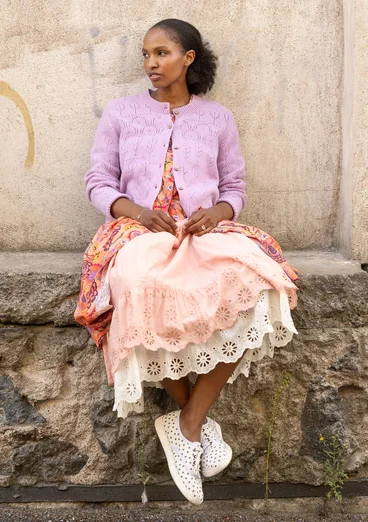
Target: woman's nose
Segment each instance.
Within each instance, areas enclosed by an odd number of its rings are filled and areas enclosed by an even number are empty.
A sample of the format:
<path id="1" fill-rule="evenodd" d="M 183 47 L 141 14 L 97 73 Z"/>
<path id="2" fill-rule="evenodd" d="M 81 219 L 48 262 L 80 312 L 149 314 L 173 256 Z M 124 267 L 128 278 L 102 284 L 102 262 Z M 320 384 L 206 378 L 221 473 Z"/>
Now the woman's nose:
<path id="1" fill-rule="evenodd" d="M 153 68 L 157 67 L 157 62 L 156 57 L 151 55 L 149 58 L 148 63 L 149 68 Z"/>

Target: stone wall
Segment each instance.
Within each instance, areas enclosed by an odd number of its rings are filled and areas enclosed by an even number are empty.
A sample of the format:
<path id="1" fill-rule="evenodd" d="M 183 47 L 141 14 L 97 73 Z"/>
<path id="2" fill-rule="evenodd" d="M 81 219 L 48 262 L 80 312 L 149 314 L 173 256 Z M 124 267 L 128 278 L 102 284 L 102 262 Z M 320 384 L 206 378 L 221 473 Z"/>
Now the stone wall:
<path id="1" fill-rule="evenodd" d="M 102 109 L 111 98 L 141 91 L 150 85 L 143 72 L 140 48 L 145 31 L 158 20 L 169 17 L 183 18 L 198 26 L 220 56 L 220 66 L 216 86 L 210 96 L 233 110 L 240 130 L 242 148 L 248 167 L 247 185 L 248 201 L 242 220 L 266 230 L 280 241 L 284 248 L 328 248 L 336 242 L 338 234 L 337 208 L 340 188 L 341 118 L 344 19 L 341 0 L 292 1 L 262 2 L 258 0 L 233 0 L 229 2 L 210 0 L 188 3 L 148 0 L 99 2 L 95 0 L 20 0 L 16 2 L 3 2 L 1 7 L 0 58 L 0 141 L 1 206 L 3 210 L 0 226 L 0 249 L 5 250 L 83 250 L 104 219 L 90 205 L 85 196 L 83 176 L 89 165 L 89 155 L 93 137 Z"/>
<path id="2" fill-rule="evenodd" d="M 162 391 L 147 389 L 146 414 L 132 416 L 125 420 L 117 419 L 113 408 L 113 388 L 107 385 L 102 353 L 91 341 L 87 332 L 73 323 L 73 313 L 79 288 L 81 254 L 0 254 L 0 485 L 5 487 L 16 484 L 24 486 L 56 483 L 91 484 L 139 484 L 142 460 L 147 463 L 151 483 L 167 481 L 169 477 L 166 462 L 153 428 L 153 418 L 174 406 Z M 287 347 L 275 350 L 275 357 L 253 364 L 248 379 L 241 377 L 232 385 L 225 388 L 210 414 L 222 424 L 224 435 L 233 448 L 234 457 L 230 466 L 215 482 L 264 482 L 266 437 L 273 396 L 284 371 L 290 372 L 290 387 L 282 394 L 274 434 L 274 443 L 270 474 L 270 482 L 293 482 L 316 485 L 323 483 L 323 456 L 318 436 L 340 432 L 342 440 L 348 445 L 348 471 L 351 480 L 368 479 L 368 383 L 367 378 L 368 362 L 368 275 L 355 263 L 346 261 L 336 254 L 317 254 L 309 252 L 304 255 L 288 253 L 288 260 L 303 271 L 300 286 L 299 304 L 293 315 L 299 333 Z"/>

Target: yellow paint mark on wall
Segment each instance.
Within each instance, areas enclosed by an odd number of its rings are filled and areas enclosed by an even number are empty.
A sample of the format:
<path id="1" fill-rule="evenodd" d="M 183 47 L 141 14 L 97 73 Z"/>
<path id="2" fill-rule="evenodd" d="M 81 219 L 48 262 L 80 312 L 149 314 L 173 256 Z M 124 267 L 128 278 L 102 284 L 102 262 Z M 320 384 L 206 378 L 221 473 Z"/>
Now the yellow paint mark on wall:
<path id="1" fill-rule="evenodd" d="M 11 88 L 9 84 L 3 81 L 0 81 L 0 96 L 4 96 L 12 100 L 21 112 L 24 120 L 28 136 L 28 150 L 27 157 L 25 163 L 25 168 L 31 168 L 34 162 L 35 151 L 34 132 L 32 123 L 29 111 L 23 99 L 15 90 Z"/>

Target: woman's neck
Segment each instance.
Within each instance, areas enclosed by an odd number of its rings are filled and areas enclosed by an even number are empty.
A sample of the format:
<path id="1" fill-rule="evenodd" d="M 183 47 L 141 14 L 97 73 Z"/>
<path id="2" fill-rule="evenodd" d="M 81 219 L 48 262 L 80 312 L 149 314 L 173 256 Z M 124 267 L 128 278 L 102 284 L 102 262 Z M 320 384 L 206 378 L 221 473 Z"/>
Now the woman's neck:
<path id="1" fill-rule="evenodd" d="M 191 95 L 187 89 L 176 90 L 162 89 L 158 89 L 155 91 L 150 91 L 151 97 L 155 99 L 156 101 L 161 102 L 165 102 L 170 104 L 170 108 L 172 109 L 186 105 L 190 102 Z"/>

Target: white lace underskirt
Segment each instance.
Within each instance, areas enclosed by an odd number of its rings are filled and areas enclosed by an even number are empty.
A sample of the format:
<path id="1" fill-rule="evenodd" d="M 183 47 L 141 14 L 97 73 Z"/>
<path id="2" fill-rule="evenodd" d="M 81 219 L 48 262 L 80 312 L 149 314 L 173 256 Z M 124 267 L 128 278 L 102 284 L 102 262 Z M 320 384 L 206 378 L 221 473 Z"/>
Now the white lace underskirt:
<path id="1" fill-rule="evenodd" d="M 235 362 L 246 352 L 243 358 L 227 382 L 232 384 L 239 374 L 248 376 L 251 363 L 262 359 L 266 356 L 273 358 L 275 347 L 285 346 L 292 338 L 293 334 L 297 333 L 290 313 L 289 301 L 285 291 L 266 290 L 261 293 L 255 306 L 246 312 L 240 312 L 237 319 L 231 328 L 224 330 L 217 330 L 207 342 L 200 344 L 191 343 L 178 352 L 171 352 L 164 349 L 153 351 L 147 349 L 142 345 L 134 347 L 130 354 L 120 361 L 118 368 L 114 375 L 114 392 L 115 398 L 113 411 L 117 411 L 117 416 L 124 418 L 132 411 L 139 413 L 144 412 L 144 386 L 154 386 L 162 389 L 160 382 L 165 378 L 176 380 L 188 375 L 193 382 L 198 374 L 207 373 L 211 370 L 220 362 Z"/>

